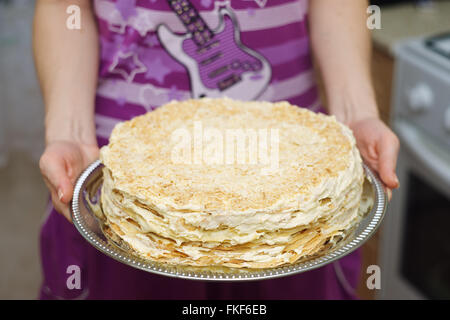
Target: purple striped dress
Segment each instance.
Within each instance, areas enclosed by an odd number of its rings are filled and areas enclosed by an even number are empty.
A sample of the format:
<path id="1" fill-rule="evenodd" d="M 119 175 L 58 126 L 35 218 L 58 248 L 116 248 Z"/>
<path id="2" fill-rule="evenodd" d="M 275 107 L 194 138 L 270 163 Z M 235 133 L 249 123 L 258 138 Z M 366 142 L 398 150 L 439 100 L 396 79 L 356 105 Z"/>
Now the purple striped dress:
<path id="1" fill-rule="evenodd" d="M 314 80 L 307 26 L 308 0 L 238 0 L 224 1 L 202 0 L 96 0 L 94 4 L 97 19 L 101 50 L 99 80 L 96 98 L 96 118 L 97 138 L 100 146 L 107 144 L 110 133 L 115 124 L 152 110 L 174 99 L 227 96 L 245 100 L 287 101 L 314 111 L 323 112 Z M 42 299 L 240 299 L 344 299 L 355 298 L 352 288 L 356 286 L 359 277 L 360 261 L 358 251 L 333 264 L 302 274 L 279 279 L 241 283 L 214 283 L 176 279 L 150 274 L 124 265 L 102 254 L 86 242 L 71 225 L 49 205 L 48 213 L 42 227 L 40 237 L 43 279 L 40 295 Z M 67 285 L 71 264 L 80 267 L 81 285 L 78 289 Z"/>

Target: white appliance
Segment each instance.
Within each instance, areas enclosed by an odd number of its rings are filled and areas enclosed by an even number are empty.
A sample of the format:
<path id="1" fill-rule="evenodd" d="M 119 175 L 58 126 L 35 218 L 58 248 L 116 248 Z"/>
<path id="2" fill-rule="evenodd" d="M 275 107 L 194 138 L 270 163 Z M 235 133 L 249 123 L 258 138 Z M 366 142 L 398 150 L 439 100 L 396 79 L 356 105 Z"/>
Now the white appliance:
<path id="1" fill-rule="evenodd" d="M 394 194 L 383 225 L 380 257 L 381 279 L 381 288 L 377 298 L 386 299 L 450 299 L 450 33 L 431 38 L 410 40 L 398 46 L 395 51 L 396 60 L 391 118 L 391 123 L 401 142 L 397 171 L 402 186 Z"/>

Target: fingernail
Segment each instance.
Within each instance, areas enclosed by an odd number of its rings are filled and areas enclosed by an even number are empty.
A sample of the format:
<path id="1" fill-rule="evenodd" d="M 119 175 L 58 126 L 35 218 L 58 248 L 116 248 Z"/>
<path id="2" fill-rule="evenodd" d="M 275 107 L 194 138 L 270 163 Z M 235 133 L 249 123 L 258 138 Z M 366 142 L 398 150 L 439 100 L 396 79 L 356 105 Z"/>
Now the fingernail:
<path id="1" fill-rule="evenodd" d="M 390 201 L 392 197 L 392 192 L 389 188 L 387 191 L 388 199 Z"/>
<path id="2" fill-rule="evenodd" d="M 58 197 L 60 201 L 61 201 L 64 195 L 61 189 L 58 189 Z"/>
<path id="3" fill-rule="evenodd" d="M 400 185 L 400 183 L 397 177 L 395 177 L 395 182 L 398 188 Z"/>

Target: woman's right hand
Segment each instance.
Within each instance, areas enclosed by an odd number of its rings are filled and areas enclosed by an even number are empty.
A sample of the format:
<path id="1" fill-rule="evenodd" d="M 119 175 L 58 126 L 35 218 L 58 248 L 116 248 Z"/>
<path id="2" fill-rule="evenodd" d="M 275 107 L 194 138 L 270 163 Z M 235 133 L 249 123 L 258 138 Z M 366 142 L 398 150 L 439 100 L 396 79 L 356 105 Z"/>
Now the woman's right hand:
<path id="1" fill-rule="evenodd" d="M 66 217 L 71 222 L 71 216 L 69 208 L 69 202 L 71 201 L 75 182 L 78 177 L 87 166 L 98 158 L 99 154 L 99 147 L 95 144 L 89 144 L 62 140 L 48 143 L 45 150 L 40 159 L 39 166 L 45 182 L 51 194 L 52 202 L 55 209 Z"/>

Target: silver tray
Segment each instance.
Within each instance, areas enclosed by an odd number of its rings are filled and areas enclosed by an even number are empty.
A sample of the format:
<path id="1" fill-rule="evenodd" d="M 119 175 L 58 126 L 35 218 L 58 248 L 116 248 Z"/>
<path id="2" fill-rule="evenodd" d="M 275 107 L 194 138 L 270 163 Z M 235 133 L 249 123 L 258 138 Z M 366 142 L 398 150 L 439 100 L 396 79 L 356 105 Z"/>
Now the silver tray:
<path id="1" fill-rule="evenodd" d="M 79 177 L 75 186 L 71 206 L 73 223 L 82 236 L 92 245 L 105 254 L 125 264 L 148 272 L 171 277 L 196 280 L 225 281 L 242 281 L 267 279 L 281 277 L 300 273 L 324 266 L 341 258 L 355 250 L 367 241 L 375 232 L 382 222 L 386 210 L 387 198 L 382 184 L 375 174 L 365 165 L 364 166 L 367 181 L 374 200 L 372 208 L 364 217 L 352 233 L 338 243 L 335 247 L 321 255 L 286 266 L 264 269 L 257 269 L 207 268 L 165 264 L 142 259 L 125 248 L 106 238 L 101 229 L 101 222 L 95 214 L 95 208 L 100 198 L 100 189 L 102 181 L 102 164 L 97 160 L 88 167 Z"/>

